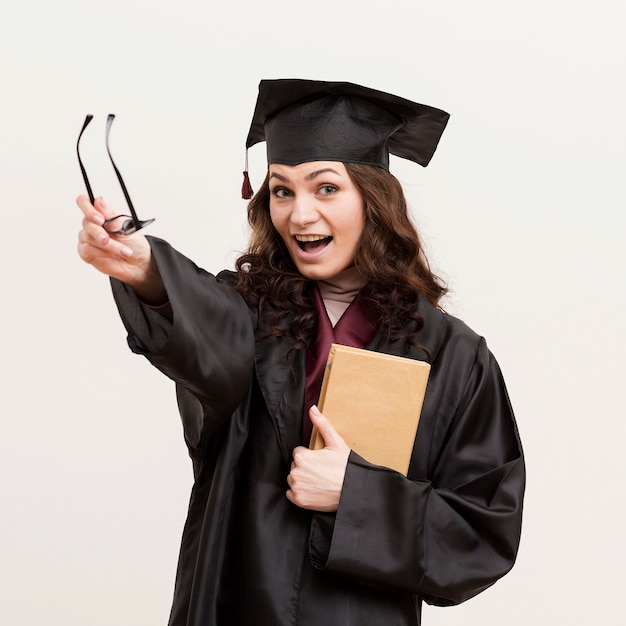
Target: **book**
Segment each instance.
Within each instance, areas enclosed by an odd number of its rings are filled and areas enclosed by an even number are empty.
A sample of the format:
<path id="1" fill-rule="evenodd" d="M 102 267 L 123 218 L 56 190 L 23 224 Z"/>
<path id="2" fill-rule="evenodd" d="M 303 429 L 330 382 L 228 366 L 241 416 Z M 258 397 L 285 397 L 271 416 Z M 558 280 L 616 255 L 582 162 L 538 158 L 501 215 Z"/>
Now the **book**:
<path id="1" fill-rule="evenodd" d="M 407 475 L 430 370 L 430 364 L 412 359 L 336 344 L 331 344 L 321 389 L 318 407 L 346 442 L 349 447 L 369 462 L 393 469 Z M 313 449 L 321 449 L 324 445 L 323 438 L 314 425 L 309 447 Z"/>

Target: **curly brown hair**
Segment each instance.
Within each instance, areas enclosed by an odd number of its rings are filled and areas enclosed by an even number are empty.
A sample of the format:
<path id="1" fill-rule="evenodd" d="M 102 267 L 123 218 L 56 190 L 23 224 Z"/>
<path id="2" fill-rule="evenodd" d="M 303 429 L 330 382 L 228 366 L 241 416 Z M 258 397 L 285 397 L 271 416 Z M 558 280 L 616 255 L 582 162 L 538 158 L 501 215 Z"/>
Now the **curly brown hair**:
<path id="1" fill-rule="evenodd" d="M 348 174 L 363 196 L 364 201 L 365 223 L 355 254 L 355 265 L 367 281 L 360 293 L 375 324 L 385 329 L 389 340 L 405 339 L 410 344 L 417 345 L 416 336 L 423 325 L 423 320 L 416 310 L 417 301 L 423 297 L 436 306 L 447 290 L 442 281 L 431 271 L 416 229 L 410 218 L 404 193 L 398 180 L 386 170 L 373 166 L 345 163 Z M 295 349 L 306 348 L 314 335 L 316 328 L 316 314 L 311 291 L 313 282 L 303 277 L 296 268 L 280 236 L 271 222 L 269 207 L 270 194 L 268 176 L 248 205 L 248 221 L 252 230 L 248 251 L 237 259 L 236 266 L 240 274 L 235 288 L 247 299 L 259 307 L 259 323 L 268 335 L 277 336 L 291 335 L 296 339 Z M 406 326 L 411 321 L 409 333 L 400 334 L 400 329 Z M 268 325 L 264 319 L 265 310 L 271 310 Z M 292 314 L 289 325 L 285 325 L 285 317 Z"/>

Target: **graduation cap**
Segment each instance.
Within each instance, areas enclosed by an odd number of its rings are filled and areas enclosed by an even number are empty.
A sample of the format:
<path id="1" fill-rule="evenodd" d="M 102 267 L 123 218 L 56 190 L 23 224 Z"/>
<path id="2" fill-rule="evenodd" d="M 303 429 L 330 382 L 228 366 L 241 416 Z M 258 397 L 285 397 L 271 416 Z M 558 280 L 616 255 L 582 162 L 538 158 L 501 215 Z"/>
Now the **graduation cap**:
<path id="1" fill-rule="evenodd" d="M 390 94 L 348 82 L 332 82 L 296 79 L 261 80 L 256 106 L 246 144 L 246 155 L 249 147 L 266 140 L 268 165 L 274 163 L 293 165 L 313 161 L 337 161 L 372 165 L 389 170 L 389 154 L 409 159 L 423 166 L 430 162 L 449 118 L 447 112 Z M 253 192 L 247 177 L 247 158 L 241 197 L 249 200 Z"/>

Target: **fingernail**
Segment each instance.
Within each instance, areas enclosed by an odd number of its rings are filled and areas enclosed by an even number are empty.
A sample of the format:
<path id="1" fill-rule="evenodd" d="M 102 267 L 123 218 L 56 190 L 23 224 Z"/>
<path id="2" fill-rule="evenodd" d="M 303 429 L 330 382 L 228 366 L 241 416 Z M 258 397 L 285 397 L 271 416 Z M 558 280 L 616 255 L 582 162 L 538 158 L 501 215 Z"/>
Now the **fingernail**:
<path id="1" fill-rule="evenodd" d="M 104 217 L 99 213 L 95 213 L 92 218 L 95 223 L 100 226 L 102 226 L 104 223 Z"/>
<path id="2" fill-rule="evenodd" d="M 108 236 L 104 233 L 103 233 L 98 236 L 98 241 L 100 244 L 104 244 L 108 240 Z"/>
<path id="3" fill-rule="evenodd" d="M 131 248 L 127 247 L 122 247 L 121 252 L 123 256 L 128 257 L 129 257 L 133 255 L 133 251 Z"/>

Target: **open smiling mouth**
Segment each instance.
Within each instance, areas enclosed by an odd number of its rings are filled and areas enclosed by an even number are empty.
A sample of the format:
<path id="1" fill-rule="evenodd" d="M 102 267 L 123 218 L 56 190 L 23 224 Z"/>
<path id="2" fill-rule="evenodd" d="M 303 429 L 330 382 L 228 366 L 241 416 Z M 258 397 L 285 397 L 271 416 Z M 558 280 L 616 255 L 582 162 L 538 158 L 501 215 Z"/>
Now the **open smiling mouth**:
<path id="1" fill-rule="evenodd" d="M 298 245 L 303 252 L 313 252 L 321 249 L 327 246 L 333 238 L 330 236 L 313 235 L 305 236 L 297 235 L 295 238 Z"/>

